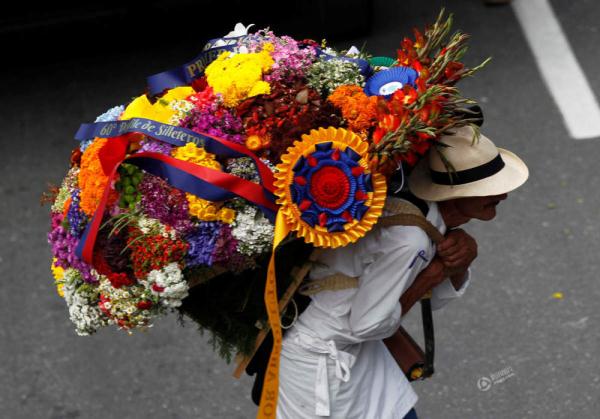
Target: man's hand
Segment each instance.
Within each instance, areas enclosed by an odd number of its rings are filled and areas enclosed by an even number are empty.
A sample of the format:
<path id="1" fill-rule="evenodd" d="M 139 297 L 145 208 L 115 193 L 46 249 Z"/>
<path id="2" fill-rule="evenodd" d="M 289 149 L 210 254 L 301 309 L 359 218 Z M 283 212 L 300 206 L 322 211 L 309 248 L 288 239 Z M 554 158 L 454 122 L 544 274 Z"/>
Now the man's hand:
<path id="1" fill-rule="evenodd" d="M 436 256 L 431 262 L 424 270 L 419 273 L 415 282 L 418 281 L 423 289 L 427 292 L 435 287 L 441 283 L 446 278 L 446 273 L 445 266 L 441 258 Z"/>
<path id="2" fill-rule="evenodd" d="M 474 238 L 461 229 L 456 229 L 450 231 L 446 236 L 444 240 L 437 245 L 437 250 L 436 255 L 440 257 L 446 269 L 453 271 L 460 270 L 466 270 L 477 256 L 477 244 Z"/>

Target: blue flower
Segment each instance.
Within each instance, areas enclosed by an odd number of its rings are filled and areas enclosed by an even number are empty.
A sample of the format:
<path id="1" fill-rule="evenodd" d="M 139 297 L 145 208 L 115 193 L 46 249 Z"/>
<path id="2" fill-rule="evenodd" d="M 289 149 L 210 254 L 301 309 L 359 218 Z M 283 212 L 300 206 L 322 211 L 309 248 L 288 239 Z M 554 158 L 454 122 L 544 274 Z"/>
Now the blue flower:
<path id="1" fill-rule="evenodd" d="M 188 234 L 185 238 L 189 245 L 188 252 L 186 258 L 186 264 L 189 266 L 205 265 L 210 266 L 213 264 L 214 252 L 217 238 L 222 225 L 220 222 L 201 222 L 198 227 Z"/>
<path id="2" fill-rule="evenodd" d="M 111 108 L 102 114 L 97 117 L 94 122 L 103 122 L 116 121 L 123 112 L 125 108 L 122 104 Z M 93 139 L 89 139 L 87 140 L 81 141 L 80 145 L 80 149 L 83 153 L 88 146 L 93 142 Z"/>

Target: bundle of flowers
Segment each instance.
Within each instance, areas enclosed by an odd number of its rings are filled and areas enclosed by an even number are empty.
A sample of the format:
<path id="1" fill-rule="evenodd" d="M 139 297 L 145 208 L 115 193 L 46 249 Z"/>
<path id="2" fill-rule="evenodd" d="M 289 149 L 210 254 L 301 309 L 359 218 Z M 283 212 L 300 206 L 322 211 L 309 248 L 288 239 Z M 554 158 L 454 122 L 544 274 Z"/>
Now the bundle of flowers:
<path id="1" fill-rule="evenodd" d="M 459 32 L 445 42 L 452 21 L 441 16 L 432 27 L 402 42 L 396 58 L 373 57 L 354 48 L 340 53 L 313 41 L 280 36 L 267 29 L 250 34 L 241 26 L 224 38 L 211 41 L 201 57 L 178 73 L 187 75 L 161 91 L 143 94 L 124 105 L 113 107 L 98 117 L 93 124 L 84 124 L 76 136 L 80 143 L 71 156 L 71 166 L 52 199 L 50 241 L 53 256 L 52 269 L 60 295 L 66 300 L 77 334 L 88 335 L 109 324 L 128 330 L 151 327 L 154 318 L 183 307 L 195 291 L 214 312 L 201 311 L 191 303 L 185 311 L 218 336 L 219 343 L 229 350 L 251 351 L 257 324 L 274 323 L 261 298 L 274 288 L 264 277 L 270 255 L 286 236 L 298 237 L 315 247 L 338 247 L 360 239 L 378 220 L 386 195 L 386 177 L 402 162 L 412 166 L 447 128 L 473 123 L 464 107 L 469 101 L 461 97 L 454 84 L 475 71 L 460 63 L 467 37 Z"/>

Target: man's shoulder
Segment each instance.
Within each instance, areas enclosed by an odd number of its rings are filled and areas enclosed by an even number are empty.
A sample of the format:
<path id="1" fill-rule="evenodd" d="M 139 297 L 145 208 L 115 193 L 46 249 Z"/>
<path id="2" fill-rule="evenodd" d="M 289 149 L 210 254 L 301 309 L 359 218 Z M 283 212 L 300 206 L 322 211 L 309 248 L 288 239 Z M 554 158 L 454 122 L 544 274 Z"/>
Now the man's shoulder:
<path id="1" fill-rule="evenodd" d="M 425 221 L 431 224 L 437 229 L 440 229 L 437 222 L 438 214 L 438 209 L 436 203 L 422 200 L 408 193 L 403 193 L 392 196 L 388 196 L 383 217 L 390 217 L 406 215 L 420 217 Z M 403 220 L 397 225 L 391 225 L 381 226 L 387 233 L 388 239 L 400 245 L 411 247 L 417 247 L 421 248 L 429 242 L 429 237 L 426 231 L 422 228 L 416 225 L 407 225 L 401 224 L 407 220 Z"/>
<path id="2" fill-rule="evenodd" d="M 410 225 L 396 225 L 392 226 L 387 226 L 382 228 L 382 239 L 389 247 L 406 249 L 408 251 L 419 251 L 427 247 L 430 243 L 430 239 L 425 231 L 421 227 Z"/>

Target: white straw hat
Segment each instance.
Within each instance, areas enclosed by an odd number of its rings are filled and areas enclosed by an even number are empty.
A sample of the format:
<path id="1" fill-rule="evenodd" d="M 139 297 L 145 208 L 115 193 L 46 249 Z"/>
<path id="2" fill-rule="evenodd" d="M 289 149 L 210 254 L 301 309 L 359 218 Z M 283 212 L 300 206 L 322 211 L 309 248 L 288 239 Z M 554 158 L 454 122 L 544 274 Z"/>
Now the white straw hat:
<path id="1" fill-rule="evenodd" d="M 429 150 L 429 155 L 416 165 L 409 179 L 409 188 L 414 195 L 422 199 L 430 201 L 443 201 L 451 199 L 465 197 L 498 195 L 512 191 L 525 183 L 529 175 L 528 168 L 520 158 L 508 150 L 497 148 L 491 140 L 482 135 L 474 142 L 474 131 L 469 125 L 454 130 L 452 135 L 443 136 L 439 141 L 447 146 L 439 149 L 457 172 L 450 174 L 438 152 L 433 148 Z"/>

